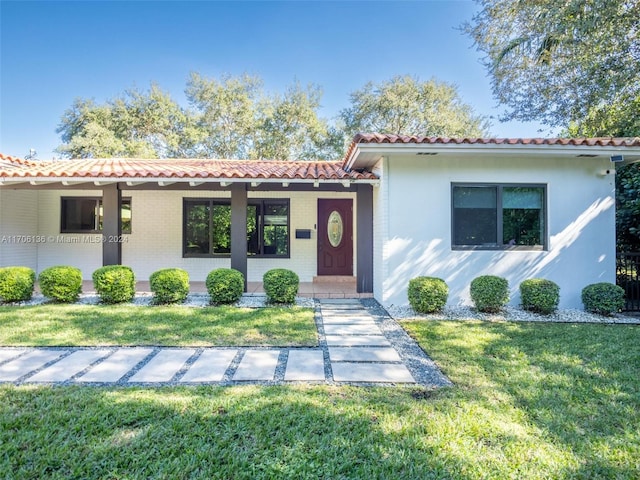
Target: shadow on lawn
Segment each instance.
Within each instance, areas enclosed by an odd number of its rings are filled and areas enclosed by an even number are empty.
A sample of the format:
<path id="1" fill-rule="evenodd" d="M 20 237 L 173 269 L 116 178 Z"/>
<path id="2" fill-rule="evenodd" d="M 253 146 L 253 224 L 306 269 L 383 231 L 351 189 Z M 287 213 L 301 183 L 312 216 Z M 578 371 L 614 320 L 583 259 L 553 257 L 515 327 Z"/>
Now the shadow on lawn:
<path id="1" fill-rule="evenodd" d="M 531 324 L 465 322 L 456 328 L 475 330 L 472 337 L 479 340 L 475 343 L 464 342 L 469 336 L 446 325 L 435 337 L 432 331 L 431 336 L 441 351 L 448 346 L 447 355 L 454 355 L 457 361 L 444 370 L 454 381 L 484 397 L 482 404 L 498 411 L 513 408 L 524 414 L 527 423 L 533 426 L 540 436 L 565 453 L 565 457 L 575 457 L 571 465 L 558 472 L 558 478 L 640 478 L 640 433 L 637 428 L 640 423 L 640 329 L 634 326 Z M 430 345 L 429 339 L 418 335 L 422 345 Z"/>
<path id="2" fill-rule="evenodd" d="M 317 346 L 317 334 L 312 310 L 294 307 L 288 308 L 247 309 L 232 307 L 217 307 L 193 308 L 178 306 L 146 306 L 142 307 L 127 305 L 57 305 L 53 304 L 19 308 L 0 308 L 0 345 L 58 346 L 133 345 L 200 346 L 229 346 L 252 345 L 285 346 Z"/>
<path id="3" fill-rule="evenodd" d="M 411 418 L 406 418 L 403 426 L 392 427 L 388 422 L 404 420 L 402 414 L 417 405 L 407 390 L 399 390 L 389 398 L 388 389 L 237 387 L 232 388 L 108 389 L 67 387 L 63 388 L 0 388 L 3 403 L 1 440 L 4 445 L 0 473 L 5 478 L 8 472 L 20 478 L 242 478 L 250 479 L 317 478 L 409 479 L 448 478 L 472 479 L 478 476 L 464 473 L 474 469 L 471 459 L 456 458 L 443 449 L 429 447 L 418 428 L 412 426 Z"/>

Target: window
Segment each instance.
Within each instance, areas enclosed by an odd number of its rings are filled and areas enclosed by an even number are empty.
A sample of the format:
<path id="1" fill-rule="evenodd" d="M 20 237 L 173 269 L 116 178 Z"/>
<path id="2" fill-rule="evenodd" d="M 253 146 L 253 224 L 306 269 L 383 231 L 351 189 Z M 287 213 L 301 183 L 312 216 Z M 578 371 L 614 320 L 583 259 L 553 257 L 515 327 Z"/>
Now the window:
<path id="1" fill-rule="evenodd" d="M 538 185 L 489 185 L 455 184 L 452 188 L 452 247 L 464 248 L 507 249 L 511 248 L 532 249 L 543 249 L 546 245 L 546 187 Z"/>
<path id="2" fill-rule="evenodd" d="M 62 197 L 61 202 L 61 233 L 101 233 L 103 225 L 103 212 L 102 199 L 97 197 Z M 122 233 L 131 233 L 131 198 L 123 198 L 121 208 Z"/>
<path id="3" fill-rule="evenodd" d="M 222 256 L 229 255 L 231 251 L 231 205 L 229 200 L 215 199 L 184 199 L 183 252 L 184 256 Z M 247 223 L 246 227 L 247 243 L 247 252 L 249 256 L 268 256 L 289 257 L 289 201 L 277 199 L 249 199 L 247 209 Z"/>

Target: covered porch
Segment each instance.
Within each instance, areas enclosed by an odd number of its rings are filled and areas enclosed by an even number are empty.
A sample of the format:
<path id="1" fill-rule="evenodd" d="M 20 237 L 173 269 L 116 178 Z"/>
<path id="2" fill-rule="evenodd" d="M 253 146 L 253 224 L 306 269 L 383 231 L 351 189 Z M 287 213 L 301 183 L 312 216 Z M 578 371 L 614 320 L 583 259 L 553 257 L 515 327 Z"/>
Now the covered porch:
<path id="1" fill-rule="evenodd" d="M 288 268 L 300 276 L 300 296 L 323 298 L 356 298 L 373 294 L 373 189 L 380 181 L 372 173 L 344 170 L 340 162 L 296 162 L 258 161 L 95 159 L 34 163 L 9 159 L 10 168 L 0 180 L 0 192 L 8 203 L 28 205 L 30 215 L 12 219 L 6 233 L 29 234 L 40 241 L 30 246 L 21 263 L 32 266 L 38 272 L 53 264 L 68 264 L 82 269 L 86 293 L 93 289 L 90 280 L 91 272 L 102 265 L 124 264 L 133 268 L 137 279 L 146 280 L 153 271 L 167 267 L 181 268 L 189 272 L 193 293 L 205 292 L 204 280 L 210 270 L 223 267 L 236 269 L 244 274 L 246 294 L 262 293 L 262 275 L 271 268 Z M 3 258 L 16 257 L 17 247 L 12 245 L 2 249 Z M 148 291 L 148 282 L 140 282 L 137 291 Z M 84 220 L 84 206 L 88 206 L 88 221 Z"/>

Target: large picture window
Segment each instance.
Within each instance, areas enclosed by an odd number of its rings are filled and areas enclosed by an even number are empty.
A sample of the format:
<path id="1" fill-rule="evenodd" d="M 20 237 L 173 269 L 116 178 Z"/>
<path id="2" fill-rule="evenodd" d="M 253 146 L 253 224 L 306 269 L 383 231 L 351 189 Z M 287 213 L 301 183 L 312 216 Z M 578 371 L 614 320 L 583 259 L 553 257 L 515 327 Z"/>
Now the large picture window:
<path id="1" fill-rule="evenodd" d="M 102 199 L 98 197 L 62 197 L 61 202 L 61 233 L 100 233 L 103 229 L 103 210 Z M 121 212 L 122 233 L 131 233 L 131 224 L 132 220 L 131 211 L 131 198 L 122 198 Z"/>
<path id="2" fill-rule="evenodd" d="M 221 199 L 184 199 L 183 252 L 184 256 L 225 256 L 231 253 L 231 205 L 229 200 Z M 247 241 L 247 252 L 249 256 L 266 256 L 289 257 L 289 201 L 285 199 L 249 199 L 247 207 L 247 223 L 246 227 Z"/>
<path id="3" fill-rule="evenodd" d="M 497 184 L 493 185 L 456 184 L 452 185 L 452 247 L 457 248 L 471 248 L 504 249 L 514 248 L 527 249 L 542 249 L 546 247 L 546 188 L 541 185 L 517 185 Z"/>

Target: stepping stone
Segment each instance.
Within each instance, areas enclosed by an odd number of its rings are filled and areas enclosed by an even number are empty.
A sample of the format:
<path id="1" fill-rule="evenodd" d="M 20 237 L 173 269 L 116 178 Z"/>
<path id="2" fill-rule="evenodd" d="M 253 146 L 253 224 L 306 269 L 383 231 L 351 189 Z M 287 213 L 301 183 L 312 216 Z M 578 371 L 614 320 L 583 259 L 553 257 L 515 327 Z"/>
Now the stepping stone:
<path id="1" fill-rule="evenodd" d="M 396 383 L 416 383 L 408 369 L 403 364 L 397 363 L 365 363 L 343 362 L 332 362 L 333 377 L 336 382 Z"/>
<path id="2" fill-rule="evenodd" d="M 327 325 L 330 324 L 358 324 L 375 325 L 376 323 L 372 317 L 363 315 L 359 316 L 329 316 L 323 315 L 323 324 Z"/>
<path id="3" fill-rule="evenodd" d="M 391 347 L 391 344 L 384 335 L 326 335 L 326 341 L 328 346 L 384 346 Z"/>
<path id="4" fill-rule="evenodd" d="M 326 316 L 330 316 L 343 317 L 353 315 L 365 315 L 372 316 L 369 313 L 361 308 L 353 308 L 345 310 L 345 309 L 336 310 L 330 309 L 332 310 L 327 310 L 323 308 L 321 313 L 323 317 Z"/>
<path id="5" fill-rule="evenodd" d="M 289 350 L 288 360 L 284 378 L 285 381 L 325 381 L 324 360 L 324 356 L 322 350 L 314 349 Z"/>
<path id="6" fill-rule="evenodd" d="M 190 357 L 195 354 L 195 349 L 162 349 L 146 364 L 127 381 L 132 382 L 143 382 L 147 383 L 158 382 L 169 382 L 184 365 Z"/>
<path id="7" fill-rule="evenodd" d="M 67 380 L 88 367 L 90 365 L 101 358 L 105 357 L 111 352 L 108 350 L 79 350 L 66 357 L 29 378 L 28 382 L 61 382 Z"/>
<path id="8" fill-rule="evenodd" d="M 80 382 L 116 382 L 139 363 L 152 353 L 154 349 L 148 348 L 131 348 L 129 349 L 121 349 L 117 351 L 100 363 L 95 366 L 88 372 L 76 380 Z"/>
<path id="9" fill-rule="evenodd" d="M 395 349 L 391 347 L 329 347 L 329 355 L 332 362 L 338 361 L 339 362 L 400 362 L 402 361 L 399 355 Z"/>
<path id="10" fill-rule="evenodd" d="M 222 381 L 225 374 L 229 366 L 237 354 L 237 350 L 204 350 L 198 359 L 194 362 L 186 373 L 179 381 L 182 382 L 217 382 Z"/>
<path id="11" fill-rule="evenodd" d="M 0 381 L 14 381 L 27 374 L 58 358 L 67 353 L 67 351 L 55 350 L 36 350 L 27 353 L 20 357 L 1 366 L 0 369 Z"/>
<path id="12" fill-rule="evenodd" d="M 238 381 L 263 380 L 272 380 L 273 381 L 280 351 L 276 350 L 247 350 L 244 355 L 237 369 L 233 379 Z"/>
<path id="13" fill-rule="evenodd" d="M 323 307 L 327 306 L 331 309 L 331 306 L 341 306 L 343 307 L 356 306 L 359 308 L 363 308 L 362 303 L 357 299 L 333 299 L 323 298 L 318 300 Z"/>
<path id="14" fill-rule="evenodd" d="M 11 359 L 17 357 L 26 351 L 27 350 L 21 349 L 23 350 L 5 349 L 1 349 L 0 352 L 0 363 Z"/>
<path id="15" fill-rule="evenodd" d="M 373 326 L 365 324 L 329 324 L 324 326 L 324 330 L 326 335 L 359 335 L 380 334 L 381 332 L 380 328 L 373 324 Z"/>

